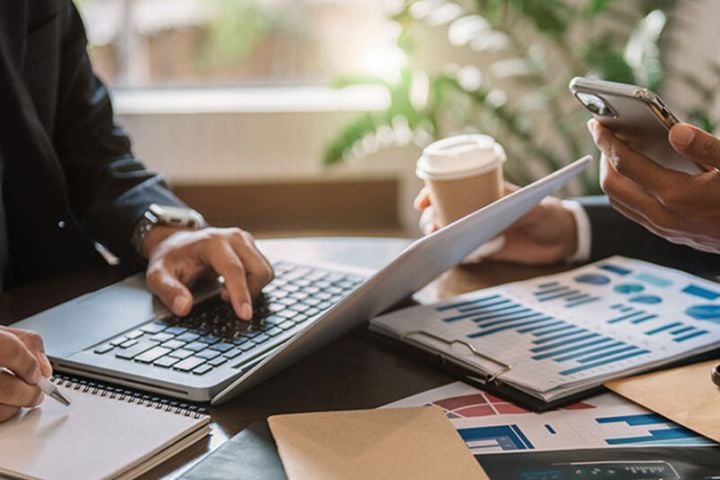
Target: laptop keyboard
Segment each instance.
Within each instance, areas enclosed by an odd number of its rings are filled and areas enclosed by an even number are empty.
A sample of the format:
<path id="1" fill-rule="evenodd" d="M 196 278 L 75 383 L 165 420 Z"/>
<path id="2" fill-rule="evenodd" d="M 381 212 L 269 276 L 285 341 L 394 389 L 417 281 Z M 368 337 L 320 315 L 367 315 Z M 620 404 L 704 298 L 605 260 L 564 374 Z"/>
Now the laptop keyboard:
<path id="1" fill-rule="evenodd" d="M 254 303 L 254 316 L 251 322 L 240 320 L 234 313 L 230 304 L 215 296 L 195 305 L 189 315 L 182 317 L 173 316 L 153 321 L 95 347 L 92 352 L 99 355 L 111 355 L 119 359 L 137 362 L 196 375 L 203 375 L 229 362 L 240 366 L 285 342 L 319 315 L 340 301 L 363 281 L 362 277 L 286 263 L 276 263 L 274 267 L 276 278 L 263 289 L 263 294 Z"/>

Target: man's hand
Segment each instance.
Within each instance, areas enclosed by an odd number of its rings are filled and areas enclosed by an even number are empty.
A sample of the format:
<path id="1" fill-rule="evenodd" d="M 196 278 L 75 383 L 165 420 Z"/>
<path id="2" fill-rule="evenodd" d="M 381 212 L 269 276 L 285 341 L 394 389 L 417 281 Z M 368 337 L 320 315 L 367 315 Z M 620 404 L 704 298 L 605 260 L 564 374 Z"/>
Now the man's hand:
<path id="1" fill-rule="evenodd" d="M 557 263 L 566 259 L 573 255 L 577 249 L 577 227 L 574 215 L 557 199 L 552 197 L 547 197 L 536 207 L 522 217 L 504 232 L 505 244 L 501 250 L 488 257 L 487 259 L 517 263 L 537 265 Z M 415 200 L 414 204 L 416 209 L 423 212 L 420 224 L 423 233 L 428 234 L 437 229 L 433 216 L 429 192 L 424 188 Z M 513 192 L 517 187 L 506 184 L 506 195 Z"/>
<path id="2" fill-rule="evenodd" d="M 273 268 L 256 247 L 252 235 L 237 228 L 208 228 L 197 231 L 175 230 L 168 227 L 155 227 L 147 236 L 143 245 L 143 250 L 149 261 L 146 276 L 147 285 L 175 315 L 182 316 L 187 315 L 192 308 L 193 300 L 189 287 L 202 275 L 212 271 L 224 278 L 223 297 L 231 302 L 233 309 L 238 317 L 245 320 L 252 320 L 252 299 L 260 294 L 263 287 L 273 279 Z"/>
<path id="3" fill-rule="evenodd" d="M 720 253 L 720 171 L 720 139 L 688 124 L 677 124 L 669 131 L 669 141 L 675 150 L 689 159 L 708 168 L 705 173 L 694 175 L 667 169 L 631 149 L 595 120 L 587 123 L 595 142 L 602 153 L 601 170 L 602 189 L 607 193 L 612 206 L 627 217 L 671 242 L 690 246 L 696 249 L 713 253 Z"/>
<path id="4" fill-rule="evenodd" d="M 39 335 L 30 331 L 6 327 L 0 327 L 0 364 L 13 374 L 0 370 L 0 422 L 13 417 L 21 407 L 35 407 L 42 401 L 43 396 L 36 384 L 41 377 L 50 377 L 52 373 L 51 365 L 44 352 L 43 344 Z"/>

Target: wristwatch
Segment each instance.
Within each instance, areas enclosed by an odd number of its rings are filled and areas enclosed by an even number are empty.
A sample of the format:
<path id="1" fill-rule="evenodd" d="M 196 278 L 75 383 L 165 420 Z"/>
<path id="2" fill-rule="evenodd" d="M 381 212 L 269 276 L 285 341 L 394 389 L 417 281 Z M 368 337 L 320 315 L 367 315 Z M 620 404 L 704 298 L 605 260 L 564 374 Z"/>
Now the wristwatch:
<path id="1" fill-rule="evenodd" d="M 204 218 L 200 213 L 193 209 L 151 204 L 145 212 L 143 216 L 136 226 L 131 240 L 131 244 L 136 253 L 142 256 L 142 246 L 145 239 L 155 226 L 160 225 L 174 227 L 179 229 L 198 230 L 207 227 L 208 225 Z"/>

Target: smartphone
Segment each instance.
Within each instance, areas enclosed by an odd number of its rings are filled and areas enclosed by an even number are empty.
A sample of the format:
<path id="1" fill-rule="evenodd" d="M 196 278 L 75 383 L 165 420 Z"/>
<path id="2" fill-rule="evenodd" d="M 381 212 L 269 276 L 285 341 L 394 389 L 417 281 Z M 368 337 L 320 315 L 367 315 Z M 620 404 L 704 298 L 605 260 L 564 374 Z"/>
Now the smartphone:
<path id="1" fill-rule="evenodd" d="M 634 150 L 644 155 L 664 167 L 694 175 L 704 172 L 700 166 L 676 152 L 669 143 L 668 130 L 679 121 L 657 94 L 645 88 L 629 84 L 625 84 L 580 77 L 571 79 L 569 88 L 579 102 L 603 125 L 613 131 L 616 136 Z"/>

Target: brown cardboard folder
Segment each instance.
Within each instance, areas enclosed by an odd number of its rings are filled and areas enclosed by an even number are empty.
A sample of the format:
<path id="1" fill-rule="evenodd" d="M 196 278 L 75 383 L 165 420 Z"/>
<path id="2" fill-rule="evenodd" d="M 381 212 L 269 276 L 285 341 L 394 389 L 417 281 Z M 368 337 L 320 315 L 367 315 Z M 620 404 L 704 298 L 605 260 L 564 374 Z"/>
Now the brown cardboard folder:
<path id="1" fill-rule="evenodd" d="M 671 420 L 713 440 L 720 442 L 720 389 L 711 381 L 711 371 L 720 361 L 715 360 L 697 364 L 656 372 L 634 377 L 606 382 L 605 387 Z"/>
<path id="2" fill-rule="evenodd" d="M 268 421 L 287 475 L 290 480 L 306 479 L 323 480 L 411 480 L 484 480 L 488 479 L 441 409 L 433 407 L 406 408 L 329 412 L 272 416 Z"/>

